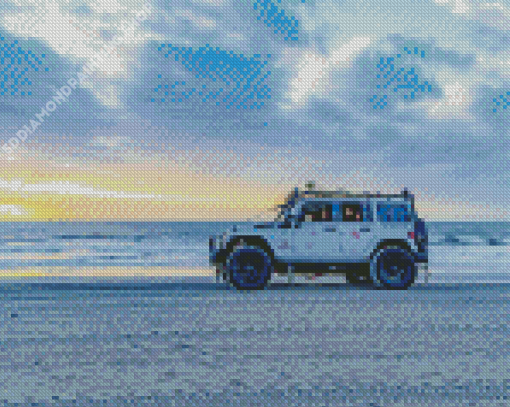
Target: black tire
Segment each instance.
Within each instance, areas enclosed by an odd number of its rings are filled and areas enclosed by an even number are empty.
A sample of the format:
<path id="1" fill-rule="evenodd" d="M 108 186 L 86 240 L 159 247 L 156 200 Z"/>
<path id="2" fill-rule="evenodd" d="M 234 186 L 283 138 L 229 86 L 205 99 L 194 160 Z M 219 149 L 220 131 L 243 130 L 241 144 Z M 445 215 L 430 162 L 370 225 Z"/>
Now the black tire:
<path id="1" fill-rule="evenodd" d="M 405 290 L 414 283 L 416 272 L 416 268 L 414 256 L 405 248 L 400 246 L 386 246 L 376 252 L 372 259 L 370 271 L 370 276 L 374 284 L 378 287 L 386 289 L 394 289 Z"/>
<path id="2" fill-rule="evenodd" d="M 230 283 L 236 288 L 240 290 L 259 290 L 265 287 L 270 278 L 273 267 L 271 257 L 261 248 L 257 246 L 239 245 L 230 254 L 227 259 L 226 268 Z"/>

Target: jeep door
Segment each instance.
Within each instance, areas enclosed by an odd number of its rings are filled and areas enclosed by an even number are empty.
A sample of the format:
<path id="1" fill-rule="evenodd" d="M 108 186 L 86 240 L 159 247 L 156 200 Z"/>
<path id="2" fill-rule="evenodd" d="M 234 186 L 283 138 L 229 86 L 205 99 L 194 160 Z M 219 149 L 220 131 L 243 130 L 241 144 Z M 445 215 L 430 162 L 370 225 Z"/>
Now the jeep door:
<path id="1" fill-rule="evenodd" d="M 373 209 L 369 202 L 363 201 L 344 201 L 333 204 L 333 218 L 334 222 L 337 227 L 337 233 L 339 241 L 339 246 L 338 251 L 340 255 L 339 262 L 343 262 L 347 263 L 354 262 L 368 262 L 368 258 L 374 243 L 373 230 Z"/>
<path id="2" fill-rule="evenodd" d="M 337 230 L 332 220 L 332 204 L 328 201 L 309 201 L 303 203 L 298 212 L 299 213 L 296 226 L 293 230 L 292 248 L 293 252 L 293 262 L 299 262 L 316 263 L 327 262 L 332 260 L 338 258 L 338 246 L 339 244 Z"/>
<path id="3" fill-rule="evenodd" d="M 414 223 L 412 220 L 413 216 L 410 202 L 403 200 L 380 201 L 374 202 L 375 220 L 372 229 L 377 240 L 376 244 L 383 240 L 394 240 L 407 241 L 411 247 L 414 243 Z"/>

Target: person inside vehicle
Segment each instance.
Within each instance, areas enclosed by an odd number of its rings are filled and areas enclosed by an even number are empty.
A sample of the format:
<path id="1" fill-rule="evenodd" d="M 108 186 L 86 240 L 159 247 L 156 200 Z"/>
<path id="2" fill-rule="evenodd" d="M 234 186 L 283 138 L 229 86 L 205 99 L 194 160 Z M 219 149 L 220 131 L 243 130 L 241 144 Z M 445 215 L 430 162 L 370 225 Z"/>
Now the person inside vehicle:
<path id="1" fill-rule="evenodd" d="M 329 209 L 328 205 L 327 205 L 322 208 L 322 221 L 330 221 L 331 219 L 331 212 Z"/>
<path id="2" fill-rule="evenodd" d="M 353 205 L 349 206 L 345 206 L 344 209 L 344 221 L 347 221 L 358 222 L 362 221 L 361 211 L 361 207 L 358 205 Z"/>

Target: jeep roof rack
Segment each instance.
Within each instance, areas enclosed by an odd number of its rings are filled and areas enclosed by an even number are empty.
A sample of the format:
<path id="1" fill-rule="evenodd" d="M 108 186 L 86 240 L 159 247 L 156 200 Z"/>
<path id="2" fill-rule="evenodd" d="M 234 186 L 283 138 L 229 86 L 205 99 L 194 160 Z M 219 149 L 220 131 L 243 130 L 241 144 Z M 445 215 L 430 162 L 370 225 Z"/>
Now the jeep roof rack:
<path id="1" fill-rule="evenodd" d="M 375 193 L 371 193 L 367 192 L 359 193 L 341 190 L 337 191 L 299 191 L 298 194 L 293 195 L 294 197 L 299 198 L 307 197 L 328 198 L 345 198 L 349 197 L 356 198 L 365 198 L 363 197 L 372 198 L 403 198 L 411 198 L 412 196 L 406 188 L 399 194 L 383 194 L 378 191 Z"/>
<path id="2" fill-rule="evenodd" d="M 372 193 L 364 191 L 363 193 L 356 193 L 343 190 L 331 191 L 320 191 L 312 189 L 300 190 L 297 186 L 293 191 L 289 193 L 284 204 L 277 206 L 280 208 L 285 208 L 294 206 L 297 200 L 305 198 L 323 198 L 327 199 L 336 198 L 402 198 L 411 200 L 412 205 L 414 210 L 414 195 L 410 193 L 407 187 L 403 189 L 400 194 L 383 194 L 379 191 Z M 310 182 L 307 186 L 311 184 Z"/>

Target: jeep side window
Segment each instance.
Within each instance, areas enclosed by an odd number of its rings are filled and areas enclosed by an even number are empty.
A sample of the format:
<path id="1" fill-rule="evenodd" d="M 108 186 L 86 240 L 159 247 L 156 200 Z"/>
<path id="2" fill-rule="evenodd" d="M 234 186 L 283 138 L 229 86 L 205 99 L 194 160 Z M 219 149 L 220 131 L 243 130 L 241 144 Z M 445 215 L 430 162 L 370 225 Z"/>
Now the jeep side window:
<path id="1" fill-rule="evenodd" d="M 301 221 L 308 222 L 332 222 L 332 204 L 310 203 L 304 205 L 300 219 Z"/>
<path id="2" fill-rule="evenodd" d="M 333 214 L 333 221 L 338 222 L 372 222 L 373 218 L 371 210 L 371 205 L 366 202 L 337 202 L 332 204 Z"/>
<path id="3" fill-rule="evenodd" d="M 361 204 L 344 204 L 343 207 L 343 216 L 342 218 L 343 222 L 363 222 L 363 209 Z"/>
<path id="4" fill-rule="evenodd" d="M 411 221 L 411 216 L 409 213 L 409 208 L 407 204 L 397 204 L 394 203 L 390 204 L 377 204 L 377 215 L 378 221 L 383 222 L 407 222 Z"/>

